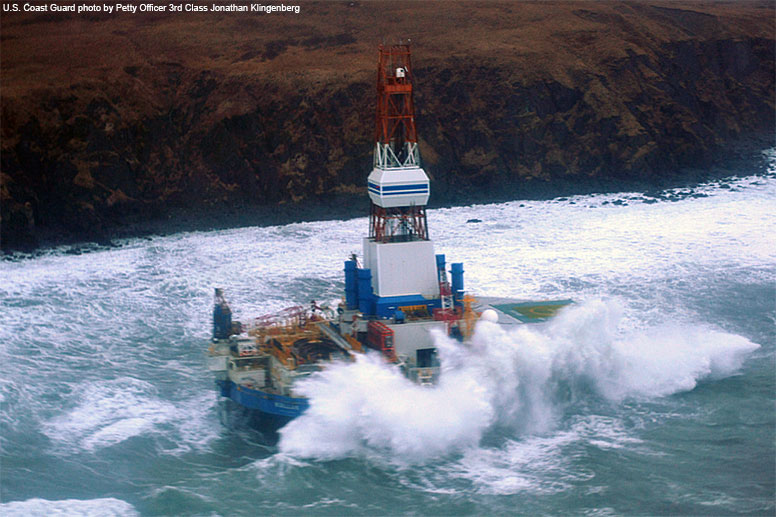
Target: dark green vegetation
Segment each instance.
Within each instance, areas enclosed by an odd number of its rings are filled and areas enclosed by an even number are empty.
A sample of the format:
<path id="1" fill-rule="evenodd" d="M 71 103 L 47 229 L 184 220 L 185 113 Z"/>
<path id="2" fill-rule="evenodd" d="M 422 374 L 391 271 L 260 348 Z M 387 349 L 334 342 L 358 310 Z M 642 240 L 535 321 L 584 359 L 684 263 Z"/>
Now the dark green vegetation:
<path id="1" fill-rule="evenodd" d="M 510 197 L 548 196 L 613 188 L 656 188 L 679 180 L 700 181 L 731 158 L 748 159 L 750 151 L 774 145 L 774 6 L 772 2 L 665 2 L 413 3 L 302 3 L 301 15 L 235 13 L 74 15 L 53 13 L 2 16 L 2 249 L 23 248 L 64 241 L 99 240 L 151 231 L 276 222 L 284 220 L 365 214 L 365 177 L 371 166 L 376 43 L 410 37 L 413 43 L 421 155 L 434 182 L 433 203 L 469 202 Z"/>

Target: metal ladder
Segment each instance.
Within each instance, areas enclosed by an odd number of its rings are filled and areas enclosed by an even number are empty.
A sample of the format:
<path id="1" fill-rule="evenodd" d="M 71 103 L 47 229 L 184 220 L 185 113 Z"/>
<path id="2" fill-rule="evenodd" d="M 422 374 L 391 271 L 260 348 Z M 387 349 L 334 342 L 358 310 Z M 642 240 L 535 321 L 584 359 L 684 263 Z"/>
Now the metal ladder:
<path id="1" fill-rule="evenodd" d="M 441 307 L 445 313 L 453 308 L 453 301 L 451 288 L 448 279 L 446 270 L 442 269 L 439 272 L 439 280 L 441 303 Z"/>

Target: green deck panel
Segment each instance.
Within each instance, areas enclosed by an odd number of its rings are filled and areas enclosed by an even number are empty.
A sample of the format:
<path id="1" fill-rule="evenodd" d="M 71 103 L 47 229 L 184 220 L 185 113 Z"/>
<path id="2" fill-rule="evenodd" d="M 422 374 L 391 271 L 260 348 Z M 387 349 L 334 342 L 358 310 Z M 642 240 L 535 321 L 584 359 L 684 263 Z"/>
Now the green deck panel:
<path id="1" fill-rule="evenodd" d="M 513 318 L 525 323 L 538 322 L 545 321 L 554 316 L 563 307 L 574 302 L 571 300 L 554 300 L 552 301 L 547 301 L 512 303 L 494 304 L 493 307 Z"/>

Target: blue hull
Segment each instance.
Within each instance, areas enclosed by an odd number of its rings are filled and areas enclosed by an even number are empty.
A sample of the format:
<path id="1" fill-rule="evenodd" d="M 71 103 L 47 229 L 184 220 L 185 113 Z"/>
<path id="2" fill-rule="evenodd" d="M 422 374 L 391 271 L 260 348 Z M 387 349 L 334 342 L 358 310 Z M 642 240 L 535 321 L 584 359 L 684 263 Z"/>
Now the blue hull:
<path id="1" fill-rule="evenodd" d="M 231 381 L 216 381 L 222 396 L 229 398 L 239 405 L 248 409 L 257 411 L 273 418 L 288 421 L 301 415 L 309 406 L 308 400 L 304 398 L 296 398 L 278 395 L 236 384 Z"/>

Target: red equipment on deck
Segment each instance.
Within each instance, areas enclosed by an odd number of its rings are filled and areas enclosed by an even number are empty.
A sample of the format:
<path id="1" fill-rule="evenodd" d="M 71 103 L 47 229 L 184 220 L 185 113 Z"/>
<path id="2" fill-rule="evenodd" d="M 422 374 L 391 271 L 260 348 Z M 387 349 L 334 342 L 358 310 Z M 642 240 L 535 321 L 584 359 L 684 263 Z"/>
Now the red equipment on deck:
<path id="1" fill-rule="evenodd" d="M 367 331 L 367 344 L 369 347 L 382 352 L 384 356 L 392 362 L 397 362 L 394 346 L 394 331 L 384 324 L 375 320 L 368 322 Z"/>

